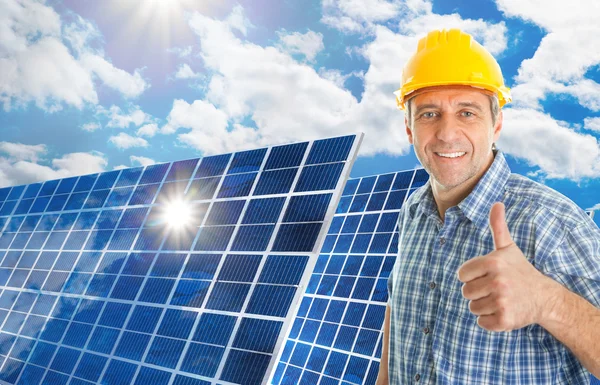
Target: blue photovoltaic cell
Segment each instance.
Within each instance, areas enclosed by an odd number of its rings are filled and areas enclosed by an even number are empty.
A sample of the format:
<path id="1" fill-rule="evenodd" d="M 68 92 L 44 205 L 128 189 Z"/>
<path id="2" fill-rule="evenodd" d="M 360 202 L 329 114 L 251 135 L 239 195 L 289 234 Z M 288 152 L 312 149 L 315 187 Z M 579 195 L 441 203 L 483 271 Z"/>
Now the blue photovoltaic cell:
<path id="1" fill-rule="evenodd" d="M 296 167 L 300 166 L 308 145 L 308 142 L 300 143 L 289 145 L 273 147 L 268 158 L 265 166 L 265 170 L 269 170 L 283 168 Z"/>
<path id="2" fill-rule="evenodd" d="M 398 214 L 404 200 L 410 193 L 427 181 L 427 174 L 421 169 L 348 180 L 311 277 L 286 343 L 284 353 L 273 373 L 273 383 L 279 385 L 296 383 L 327 384 L 374 384 L 378 374 L 383 322 L 387 297 L 387 281 L 396 256 L 398 235 L 397 224 Z M 301 210 L 300 215 L 309 215 Z"/>
<path id="3" fill-rule="evenodd" d="M 259 170 L 261 165 L 267 149 L 258 149 L 260 150 L 255 150 L 240 152 L 235 154 L 227 172 L 229 174 L 250 172 Z"/>
<path id="4" fill-rule="evenodd" d="M 292 144 L 62 179 L 0 189 L 0 382 L 12 384 L 90 385 L 151 384 L 161 385 L 266 384 L 274 364 L 299 300 L 298 288 L 311 278 L 306 266 L 311 266 L 327 228 L 360 142 L 356 135 Z M 169 220 L 169 206 L 175 200 L 182 200 L 191 219 L 184 223 L 180 216 Z M 364 363 L 344 378 L 362 375 Z"/>
<path id="5" fill-rule="evenodd" d="M 143 171 L 143 168 L 134 168 L 130 169 L 123 169 L 114 187 L 122 187 L 134 185 L 136 184 Z"/>
<path id="6" fill-rule="evenodd" d="M 193 172 L 196 167 L 198 163 L 198 159 L 193 159 L 189 160 L 186 160 L 173 163 L 166 178 L 166 181 L 175 181 L 188 180 L 192 176 Z"/>

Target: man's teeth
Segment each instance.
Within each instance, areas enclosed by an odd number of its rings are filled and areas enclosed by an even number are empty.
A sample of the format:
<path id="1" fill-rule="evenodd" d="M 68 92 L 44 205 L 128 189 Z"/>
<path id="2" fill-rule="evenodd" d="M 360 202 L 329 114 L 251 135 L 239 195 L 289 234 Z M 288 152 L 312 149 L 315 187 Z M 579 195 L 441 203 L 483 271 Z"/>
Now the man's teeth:
<path id="1" fill-rule="evenodd" d="M 453 153 L 436 153 L 440 156 L 450 158 L 454 158 L 459 157 L 467 153 L 465 152 L 455 152 Z"/>

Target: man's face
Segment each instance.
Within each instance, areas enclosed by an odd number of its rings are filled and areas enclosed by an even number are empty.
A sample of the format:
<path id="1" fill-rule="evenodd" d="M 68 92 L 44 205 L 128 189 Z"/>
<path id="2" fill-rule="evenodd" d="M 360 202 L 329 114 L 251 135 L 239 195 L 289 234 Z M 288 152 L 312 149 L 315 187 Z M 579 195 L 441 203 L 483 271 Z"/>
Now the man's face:
<path id="1" fill-rule="evenodd" d="M 410 143 L 414 145 L 415 152 L 420 162 L 430 175 L 436 189 L 448 191 L 466 184 L 474 184 L 485 172 L 493 160 L 492 145 L 499 137 L 502 126 L 502 114 L 498 118 L 496 124 L 492 126 L 492 114 L 489 96 L 474 89 L 464 88 L 440 88 L 417 95 L 411 100 L 412 129 L 407 125 L 407 132 Z"/>

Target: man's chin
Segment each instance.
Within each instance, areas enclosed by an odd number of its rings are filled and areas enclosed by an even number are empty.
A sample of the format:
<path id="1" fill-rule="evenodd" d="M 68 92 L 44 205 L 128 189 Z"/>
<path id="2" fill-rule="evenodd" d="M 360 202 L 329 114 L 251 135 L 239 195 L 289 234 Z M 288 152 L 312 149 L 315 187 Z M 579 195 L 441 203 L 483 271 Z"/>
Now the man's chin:
<path id="1" fill-rule="evenodd" d="M 442 189 L 448 191 L 458 187 L 462 186 L 467 180 L 464 175 L 457 176 L 452 176 L 441 174 L 436 176 L 434 173 L 434 179 L 437 185 Z"/>

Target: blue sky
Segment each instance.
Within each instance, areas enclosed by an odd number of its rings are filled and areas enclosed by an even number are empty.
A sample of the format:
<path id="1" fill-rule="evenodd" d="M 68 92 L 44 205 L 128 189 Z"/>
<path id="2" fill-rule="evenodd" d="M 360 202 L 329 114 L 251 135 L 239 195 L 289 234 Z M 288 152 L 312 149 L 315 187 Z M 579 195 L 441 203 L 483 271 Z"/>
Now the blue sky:
<path id="1" fill-rule="evenodd" d="M 370 0 L 200 0 L 105 0 L 65 0 L 61 1 L 5 0 L 0 3 L 0 185 L 5 186 L 175 160 L 362 131 L 367 135 L 351 176 L 357 177 L 412 168 L 419 164 L 406 138 L 402 112 L 396 109 L 392 92 L 398 88 L 402 66 L 414 50 L 418 39 L 434 28 L 458 27 L 470 33 L 493 53 L 502 67 L 507 85 L 512 88 L 513 102 L 504 109 L 504 129 L 498 145 L 506 154 L 513 171 L 530 177 L 567 195 L 583 208 L 600 207 L 600 50 L 598 18 L 600 6 L 596 0 L 571 0 L 569 8 L 557 0 Z"/>

